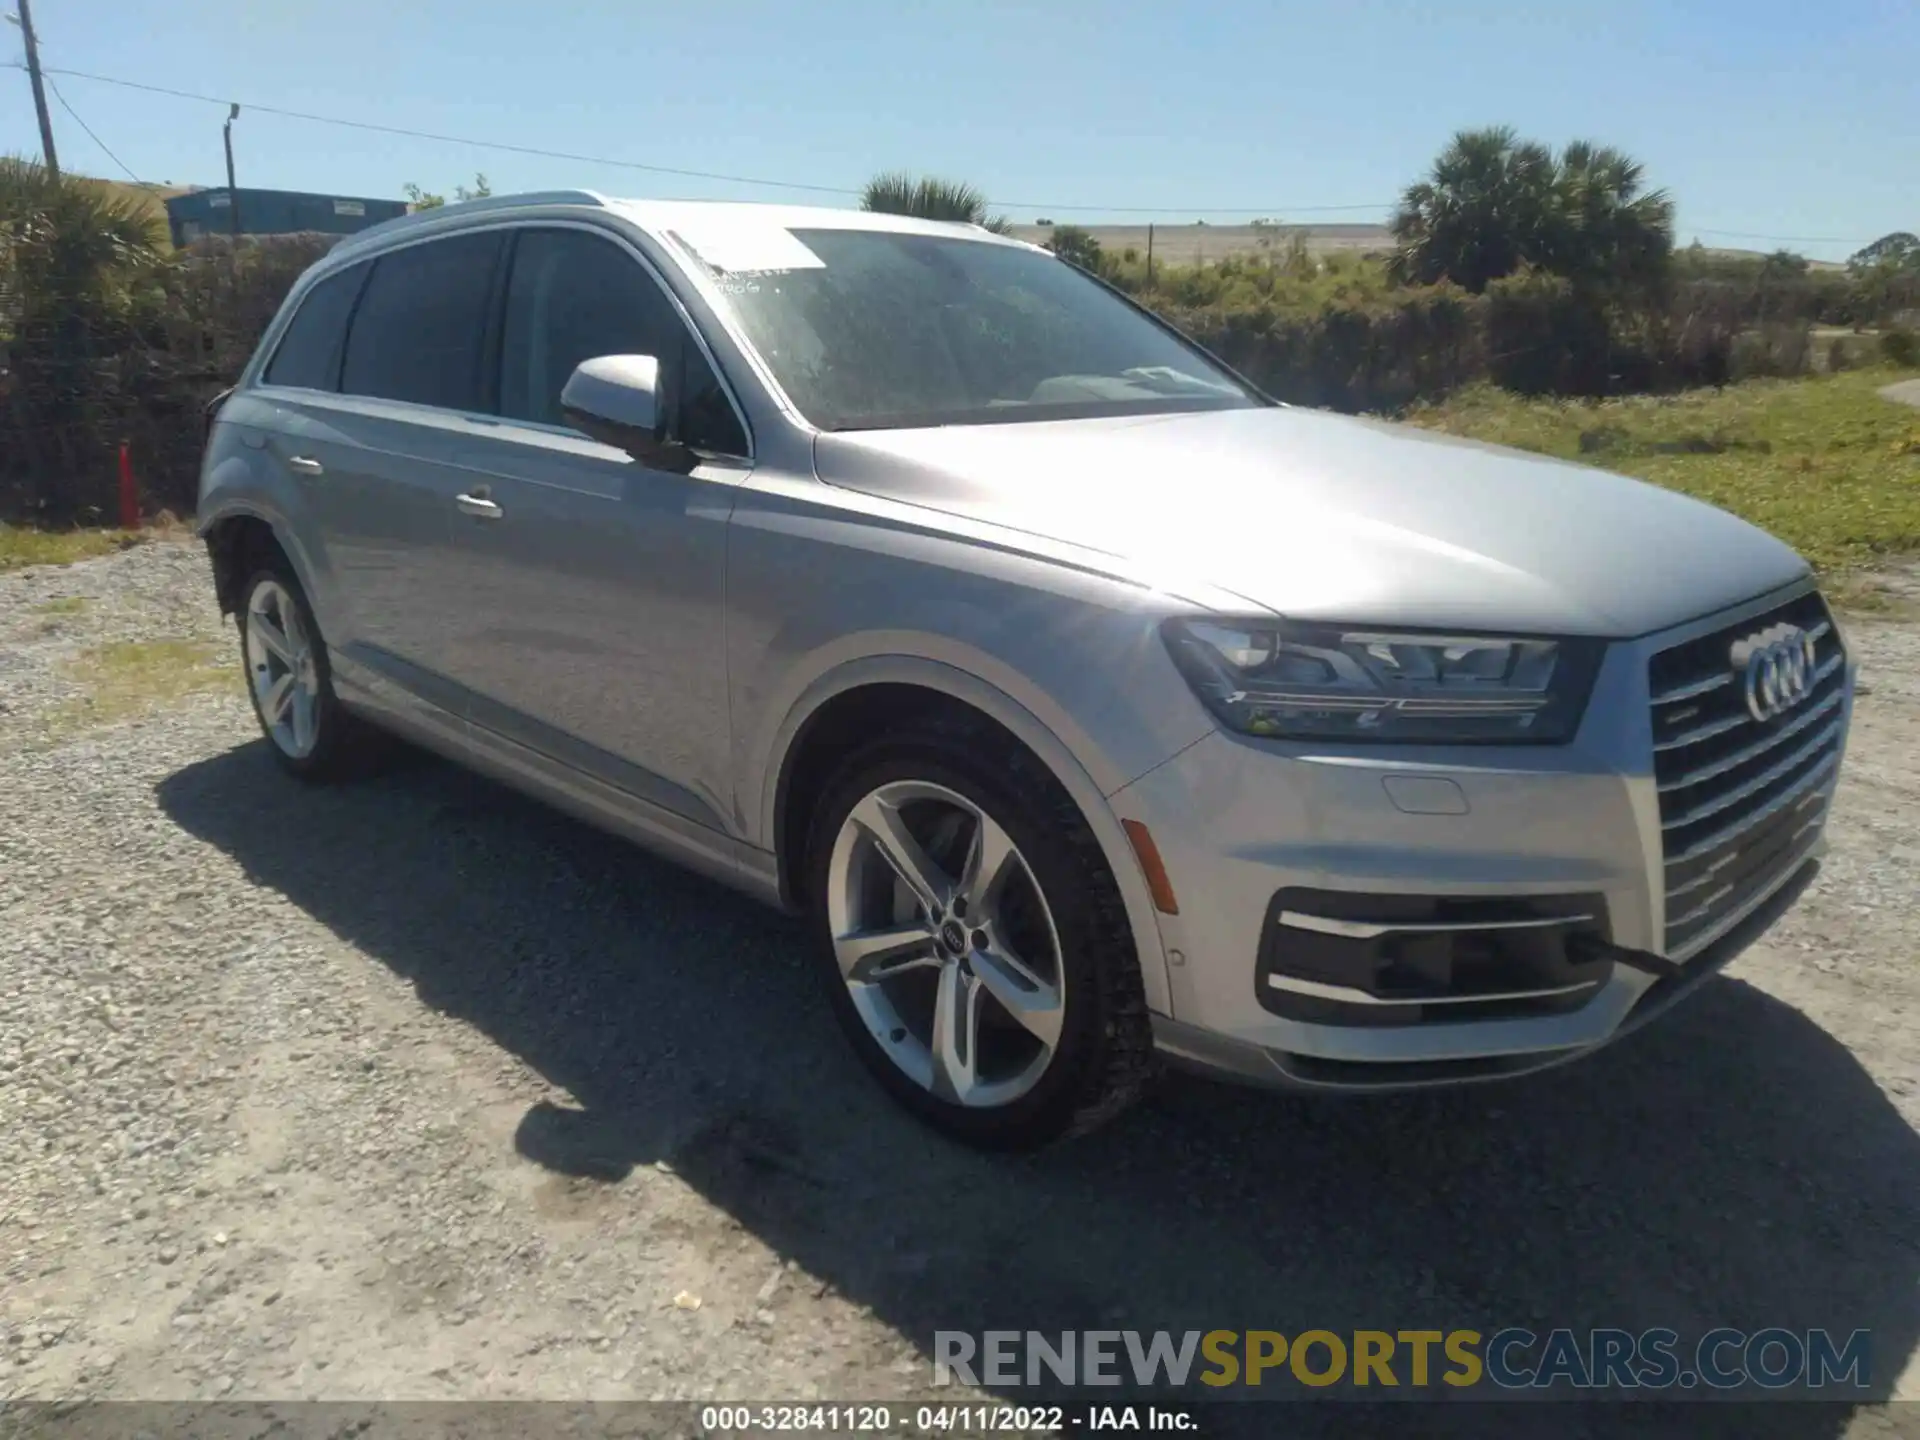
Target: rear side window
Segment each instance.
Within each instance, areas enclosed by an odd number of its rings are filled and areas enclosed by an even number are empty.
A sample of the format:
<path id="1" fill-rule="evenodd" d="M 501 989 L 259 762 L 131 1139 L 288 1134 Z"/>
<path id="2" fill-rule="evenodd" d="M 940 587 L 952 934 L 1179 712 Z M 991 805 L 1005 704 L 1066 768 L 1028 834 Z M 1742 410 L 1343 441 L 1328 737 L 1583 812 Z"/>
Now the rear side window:
<path id="1" fill-rule="evenodd" d="M 419 244 L 379 257 L 354 316 L 347 341 L 340 388 L 345 392 L 465 411 L 485 410 L 482 355 L 490 288 L 501 241 L 499 233 L 463 235 Z"/>
<path id="2" fill-rule="evenodd" d="M 575 367 L 586 359 L 608 354 L 645 354 L 658 359 L 663 388 L 676 403 L 678 439 L 708 453 L 746 455 L 745 436 L 720 384 L 666 293 L 638 260 L 609 240 L 575 230 L 528 229 L 517 240 L 502 325 L 500 413 L 509 418 L 555 425 L 564 424 L 558 397 Z"/>
<path id="3" fill-rule="evenodd" d="M 349 315 L 366 273 L 365 265 L 356 265 L 318 282 L 306 295 L 287 328 L 265 372 L 264 381 L 269 384 L 331 391 L 336 388 Z"/>

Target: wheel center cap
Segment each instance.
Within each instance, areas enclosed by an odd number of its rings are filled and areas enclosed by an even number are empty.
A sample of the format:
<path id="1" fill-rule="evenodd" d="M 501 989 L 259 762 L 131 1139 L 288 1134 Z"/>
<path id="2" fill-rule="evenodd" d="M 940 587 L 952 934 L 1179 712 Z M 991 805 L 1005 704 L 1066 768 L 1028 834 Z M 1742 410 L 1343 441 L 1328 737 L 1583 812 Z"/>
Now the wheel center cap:
<path id="1" fill-rule="evenodd" d="M 939 931 L 939 939 L 942 947 L 955 956 L 965 953 L 967 947 L 967 938 L 964 928 L 956 921 L 950 919 L 943 923 Z"/>

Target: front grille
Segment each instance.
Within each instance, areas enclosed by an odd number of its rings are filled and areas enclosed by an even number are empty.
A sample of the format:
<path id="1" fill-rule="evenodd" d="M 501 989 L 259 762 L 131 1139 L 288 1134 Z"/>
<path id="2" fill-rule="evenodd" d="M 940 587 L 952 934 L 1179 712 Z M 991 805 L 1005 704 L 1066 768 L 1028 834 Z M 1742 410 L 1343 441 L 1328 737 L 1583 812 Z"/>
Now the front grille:
<path id="1" fill-rule="evenodd" d="M 1836 778 L 1845 722 L 1847 658 L 1820 595 L 1811 591 L 1774 609 L 1659 652 L 1649 661 L 1654 757 L 1664 851 L 1666 907 L 1665 950 L 1670 957 L 1681 960 L 1709 943 L 1740 914 L 1784 879 L 1812 849 Z M 1796 626 L 1814 639 L 1811 683 L 1805 698 L 1765 721 L 1750 713 L 1743 675 L 1734 669 L 1733 650 L 1740 642 L 1781 625 Z"/>

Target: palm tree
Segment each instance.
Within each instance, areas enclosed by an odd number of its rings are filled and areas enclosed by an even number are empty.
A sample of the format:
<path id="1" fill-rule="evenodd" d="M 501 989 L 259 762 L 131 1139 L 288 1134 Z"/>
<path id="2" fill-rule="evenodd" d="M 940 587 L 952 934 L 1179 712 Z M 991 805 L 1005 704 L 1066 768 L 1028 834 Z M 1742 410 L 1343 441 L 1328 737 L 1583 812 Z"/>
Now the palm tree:
<path id="1" fill-rule="evenodd" d="M 1664 279 L 1672 252 L 1673 204 L 1665 191 L 1645 191 L 1643 166 L 1618 150 L 1577 140 L 1562 150 L 1555 179 L 1556 204 L 1549 221 L 1551 242 L 1547 253 L 1534 263 L 1590 287 L 1648 290 Z"/>
<path id="2" fill-rule="evenodd" d="M 1012 225 L 1003 217 L 989 216 L 987 198 L 970 184 L 927 176 L 916 177 L 904 172 L 886 172 L 872 178 L 863 189 L 860 208 L 867 211 L 978 225 L 997 233 L 1007 233 Z"/>
<path id="3" fill-rule="evenodd" d="M 1408 187 L 1390 224 L 1398 246 L 1392 262 L 1398 278 L 1411 283 L 1433 283 L 1447 279 L 1477 293 L 1492 280 L 1511 273 L 1541 250 L 1552 203 L 1554 168 L 1551 152 L 1539 144 L 1520 142 L 1510 126 L 1458 132 L 1433 164 L 1429 179 Z"/>
<path id="4" fill-rule="evenodd" d="M 110 393 L 118 394 L 112 373 L 141 319 L 153 307 L 163 263 L 161 224 L 146 201 L 84 178 L 53 175 L 38 163 L 18 157 L 0 157 L 0 373 L 0 468 L 21 467 L 30 496 L 74 468 L 100 441 Z"/>
<path id="5" fill-rule="evenodd" d="M 1556 158 L 1547 146 L 1520 140 L 1510 126 L 1458 132 L 1433 164 L 1428 178 L 1407 188 L 1391 224 L 1398 245 L 1392 264 L 1398 279 L 1430 284 L 1445 279 L 1479 293 L 1492 281 L 1529 266 L 1567 277 L 1584 288 L 1644 287 L 1660 280 L 1671 252 L 1673 207 L 1664 191 L 1644 192 L 1644 169 L 1619 150 L 1574 141 Z"/>
<path id="6" fill-rule="evenodd" d="M 38 163 L 18 156 L 0 156 L 0 295 L 5 296 L 0 322 L 51 318 L 65 311 L 108 305 L 125 296 L 125 287 L 160 260 L 163 230 L 159 220 L 146 202 L 79 176 L 55 176 Z"/>

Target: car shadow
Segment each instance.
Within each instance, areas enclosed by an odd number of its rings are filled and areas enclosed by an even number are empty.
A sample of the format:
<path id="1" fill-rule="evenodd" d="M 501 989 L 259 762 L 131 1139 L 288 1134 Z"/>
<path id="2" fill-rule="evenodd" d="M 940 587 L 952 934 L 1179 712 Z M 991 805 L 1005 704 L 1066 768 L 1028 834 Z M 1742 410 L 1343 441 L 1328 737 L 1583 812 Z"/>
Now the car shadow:
<path id="1" fill-rule="evenodd" d="M 1667 1327 L 1693 1337 L 1717 1326 L 1872 1331 L 1871 1398 L 1885 1399 L 1920 1338 L 1920 1140 L 1844 1046 L 1796 1010 L 1734 978 L 1715 979 L 1659 1023 L 1576 1065 L 1501 1085 L 1383 1097 L 1296 1098 L 1171 1077 L 1151 1104 L 1091 1137 L 1028 1158 L 984 1157 L 942 1142 L 902 1115 L 870 1084 L 837 1033 L 797 924 L 460 769 L 424 757 L 358 786 L 313 792 L 283 779 L 258 742 L 179 770 L 157 788 L 165 813 L 415 986 L 421 1001 L 474 1027 L 577 1099 L 577 1110 L 536 1104 L 518 1125 L 520 1153 L 552 1171 L 618 1184 L 635 1166 L 661 1160 L 778 1252 L 865 1306 L 931 1357 L 935 1330 L 1532 1328 Z M 1629 1405 L 1635 1430 L 1792 1436 L 1841 1434 L 1848 1408 L 1806 1403 Z M 1563 1436 L 1593 1426 L 1561 1406 L 1504 1406 L 1494 1422 Z M 1340 1431 L 1359 1418 L 1349 1405 L 1287 1406 L 1288 1432 Z M 1214 1428 L 1267 1434 L 1265 1406 L 1239 1408 Z M 1426 1408 L 1414 1428 L 1429 1433 L 1450 1409 L 1485 1410 Z"/>

